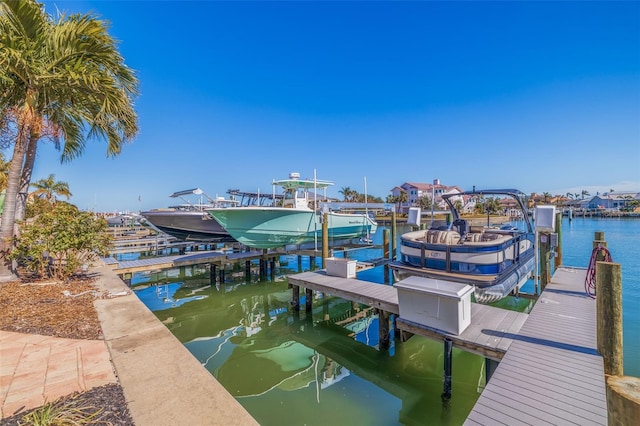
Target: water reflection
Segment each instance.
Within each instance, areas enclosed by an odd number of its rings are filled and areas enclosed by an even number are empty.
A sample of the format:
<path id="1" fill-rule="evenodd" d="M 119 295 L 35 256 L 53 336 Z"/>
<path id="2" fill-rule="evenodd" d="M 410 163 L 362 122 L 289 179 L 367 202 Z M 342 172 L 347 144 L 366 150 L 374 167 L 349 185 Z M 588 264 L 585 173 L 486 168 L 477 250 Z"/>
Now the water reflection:
<path id="1" fill-rule="evenodd" d="M 154 285 L 146 284 L 136 291 L 139 297 L 222 385 L 263 425 L 302 424 L 316 425 L 335 424 L 462 424 L 476 400 L 484 382 L 483 359 L 454 349 L 453 399 L 450 406 L 443 406 L 440 396 L 442 392 L 442 347 L 440 343 L 418 337 L 393 345 L 391 351 L 378 351 L 378 315 L 369 307 L 314 292 L 312 313 L 294 312 L 291 308 L 291 292 L 286 281 L 245 281 L 243 277 L 213 286 L 206 283 L 209 275 L 183 271 L 176 280 Z M 276 276 L 287 276 L 288 271 L 278 270 Z M 295 261 L 289 261 L 288 267 L 297 267 Z M 305 306 L 304 294 L 301 294 L 301 307 Z"/>

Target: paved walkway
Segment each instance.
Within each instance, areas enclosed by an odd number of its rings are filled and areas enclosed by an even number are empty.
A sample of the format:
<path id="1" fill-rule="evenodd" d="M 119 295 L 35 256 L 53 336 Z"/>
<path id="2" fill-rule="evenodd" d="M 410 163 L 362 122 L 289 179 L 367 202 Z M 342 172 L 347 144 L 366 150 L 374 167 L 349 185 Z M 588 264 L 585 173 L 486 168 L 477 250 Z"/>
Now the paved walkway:
<path id="1" fill-rule="evenodd" d="M 255 425 L 259 424 L 247 412 L 134 294 L 130 292 L 122 280 L 106 265 L 91 271 L 99 274 L 98 291 L 107 296 L 94 301 L 102 327 L 105 340 L 95 341 L 67 339 L 0 331 L 0 401 L 2 418 L 11 416 L 18 410 L 38 407 L 44 403 L 72 393 L 111 383 L 120 382 L 133 420 L 138 426 L 187 425 Z"/>
<path id="2" fill-rule="evenodd" d="M 117 382 L 107 347 L 104 341 L 66 339 L 46 336 L 0 331 L 0 411 L 2 418 L 11 416 L 17 411 L 38 407 L 66 395 Z"/>

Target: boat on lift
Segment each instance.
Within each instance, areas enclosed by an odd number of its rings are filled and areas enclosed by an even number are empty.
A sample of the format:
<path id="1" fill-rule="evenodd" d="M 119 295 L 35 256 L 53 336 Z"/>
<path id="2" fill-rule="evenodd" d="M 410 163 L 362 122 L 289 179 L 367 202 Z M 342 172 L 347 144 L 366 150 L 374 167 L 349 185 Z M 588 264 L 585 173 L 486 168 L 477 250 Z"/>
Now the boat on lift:
<path id="1" fill-rule="evenodd" d="M 200 187 L 172 193 L 170 198 L 180 198 L 183 203 L 165 208 L 155 209 L 141 212 L 139 222 L 183 241 L 204 242 L 210 243 L 217 242 L 230 242 L 234 240 L 222 226 L 206 212 L 206 208 L 224 208 L 238 205 L 238 201 L 234 199 L 226 199 L 222 197 L 210 198 Z M 198 196 L 198 202 L 194 203 L 189 201 L 188 196 Z"/>
<path id="2" fill-rule="evenodd" d="M 400 247 L 401 255 L 400 260 L 389 265 L 397 279 L 402 279 L 408 276 L 421 276 L 440 280 L 467 284 L 473 286 L 476 301 L 480 303 L 491 303 L 517 291 L 529 278 L 535 266 L 535 232 L 524 200 L 525 194 L 514 189 L 461 192 L 441 195 L 451 214 L 449 220 L 433 220 L 429 229 L 409 232 L 401 236 Z M 460 216 L 464 202 L 477 203 L 486 206 L 499 206 L 512 220 L 508 223 L 491 223 L 500 216 L 491 216 L 488 209 L 486 222 L 474 223 Z"/>
<path id="3" fill-rule="evenodd" d="M 317 241 L 322 235 L 322 221 L 326 212 L 329 239 L 341 240 L 362 238 L 373 235 L 377 228 L 377 223 L 368 214 L 358 213 L 343 213 L 317 208 L 323 200 L 326 201 L 326 195 L 318 199 L 317 190 L 321 189 L 326 190 L 333 182 L 314 179 L 300 179 L 299 173 L 291 173 L 288 179 L 274 180 L 272 184 L 283 189 L 283 195 L 275 206 L 257 206 L 222 208 L 209 208 L 205 210 L 236 240 L 247 246 L 257 248 L 272 248 Z"/>

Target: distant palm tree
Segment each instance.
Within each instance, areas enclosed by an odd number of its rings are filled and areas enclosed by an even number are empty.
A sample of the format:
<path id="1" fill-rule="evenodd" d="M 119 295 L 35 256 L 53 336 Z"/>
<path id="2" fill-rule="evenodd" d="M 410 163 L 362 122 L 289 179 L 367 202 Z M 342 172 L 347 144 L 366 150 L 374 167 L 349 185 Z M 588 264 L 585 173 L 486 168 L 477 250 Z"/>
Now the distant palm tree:
<path id="1" fill-rule="evenodd" d="M 72 195 L 69 189 L 68 183 L 55 180 L 54 174 L 50 174 L 47 179 L 41 179 L 37 182 L 31 183 L 31 187 L 36 188 L 36 190 L 32 193 L 34 196 L 43 198 L 50 202 L 55 203 L 57 200 L 57 196 L 63 196 L 69 199 Z"/>
<path id="2" fill-rule="evenodd" d="M 397 204 L 397 211 L 399 212 L 402 205 L 402 204 L 407 202 L 408 200 L 408 195 L 406 191 L 400 191 L 400 192 L 398 196 L 397 195 L 395 201 Z"/>
<path id="3" fill-rule="evenodd" d="M 343 201 L 348 202 L 355 202 L 359 200 L 360 198 L 364 199 L 364 196 L 361 197 L 359 193 L 355 190 L 353 190 L 349 187 L 344 187 L 339 191 L 343 196 Z"/>
<path id="4" fill-rule="evenodd" d="M 590 196 L 590 195 L 589 191 L 585 190 L 582 190 L 581 194 L 583 201 L 585 198 L 586 197 Z"/>
<path id="5" fill-rule="evenodd" d="M 62 162 L 71 161 L 83 153 L 87 140 L 97 138 L 107 140 L 107 156 L 114 156 L 120 153 L 124 143 L 131 140 L 138 131 L 136 114 L 133 108 L 133 99 L 137 94 L 138 81 L 131 69 L 126 66 L 115 41 L 108 33 L 106 24 L 88 15 L 61 15 L 55 18 L 47 14 L 43 5 L 33 0 L 13 1 L 1 0 L 0 8 L 0 112 L 4 118 L 2 125 L 16 129 L 12 160 L 9 169 L 5 202 L 0 231 L 0 253 L 5 253 L 10 249 L 16 217 L 23 215 L 38 143 L 43 138 L 51 139 L 60 151 Z M 0 280 L 12 279 L 12 273 L 6 262 L 0 262 Z"/>
<path id="6" fill-rule="evenodd" d="M 551 196 L 551 194 L 547 192 L 543 192 L 543 199 L 545 203 L 548 203 L 548 201 Z"/>

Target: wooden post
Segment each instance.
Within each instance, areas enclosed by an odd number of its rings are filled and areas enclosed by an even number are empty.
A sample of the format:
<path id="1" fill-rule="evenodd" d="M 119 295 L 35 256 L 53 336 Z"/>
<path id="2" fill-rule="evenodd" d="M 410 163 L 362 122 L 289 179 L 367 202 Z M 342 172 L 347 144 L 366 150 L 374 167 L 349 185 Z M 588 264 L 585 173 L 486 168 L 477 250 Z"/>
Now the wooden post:
<path id="1" fill-rule="evenodd" d="M 299 273 L 302 272 L 302 258 L 299 254 L 297 257 L 297 261 L 298 271 Z"/>
<path id="2" fill-rule="evenodd" d="M 323 216 L 322 231 L 322 269 L 326 269 L 326 258 L 329 257 L 329 249 L 328 226 L 328 214 L 324 212 Z"/>
<path id="3" fill-rule="evenodd" d="M 310 256 L 310 271 L 315 271 L 316 267 L 316 257 L 314 256 Z"/>
<path id="4" fill-rule="evenodd" d="M 608 424 L 612 426 L 615 425 L 628 425 L 637 424 L 640 417 L 640 378 L 628 376 L 609 376 L 607 379 L 607 392 Z"/>
<path id="5" fill-rule="evenodd" d="M 541 291 L 544 291 L 547 285 L 550 281 L 550 234 L 547 232 L 540 232 L 539 236 L 540 264 L 540 285 Z"/>
<path id="6" fill-rule="evenodd" d="M 312 310 L 313 294 L 313 290 L 308 288 L 306 288 L 305 301 L 305 311 L 307 312 L 311 312 Z"/>
<path id="7" fill-rule="evenodd" d="M 383 229 L 383 259 L 388 260 L 390 255 L 389 242 L 389 229 Z M 385 262 L 384 266 L 383 277 L 384 283 L 389 283 L 389 265 Z"/>
<path id="8" fill-rule="evenodd" d="M 554 264 L 554 273 L 562 264 L 562 254 L 563 256 L 562 247 L 562 212 L 557 212 L 556 215 L 555 230 L 557 234 L 557 240 L 556 254 Z"/>
<path id="9" fill-rule="evenodd" d="M 392 217 L 391 238 L 391 260 L 395 260 L 396 252 L 396 229 L 397 223 L 396 214 L 395 210 L 393 211 L 392 212 Z"/>
<path id="10" fill-rule="evenodd" d="M 623 376 L 623 338 L 622 315 L 622 277 L 620 264 L 609 262 L 596 262 L 596 297 L 597 331 L 597 347 L 604 360 L 604 372 L 608 375 Z"/>
<path id="11" fill-rule="evenodd" d="M 594 234 L 593 246 L 592 246 L 594 249 L 598 247 L 606 248 L 609 246 L 608 245 L 605 239 L 604 232 L 602 231 L 596 231 Z M 596 254 L 596 261 L 603 261 L 605 258 L 605 254 L 604 250 L 599 250 Z"/>
<path id="12" fill-rule="evenodd" d="M 443 392 L 441 396 L 443 400 L 449 400 L 451 397 L 452 388 L 451 390 L 452 376 L 452 340 L 449 338 L 445 338 L 444 343 L 444 362 L 443 383 Z"/>
<path id="13" fill-rule="evenodd" d="M 251 261 L 247 260 L 246 262 L 245 260 L 245 280 L 248 281 L 251 279 Z"/>
<path id="14" fill-rule="evenodd" d="M 388 349 L 390 345 L 389 320 L 389 313 L 380 309 L 376 309 L 378 313 L 379 333 L 379 349 Z"/>
<path id="15" fill-rule="evenodd" d="M 300 287 L 296 285 L 293 285 L 292 292 L 292 307 L 293 311 L 299 311 L 300 308 L 299 303 L 299 299 Z"/>
<path id="16" fill-rule="evenodd" d="M 220 267 L 219 274 L 219 278 L 220 284 L 224 284 L 225 280 L 225 269 L 224 265 Z"/>

